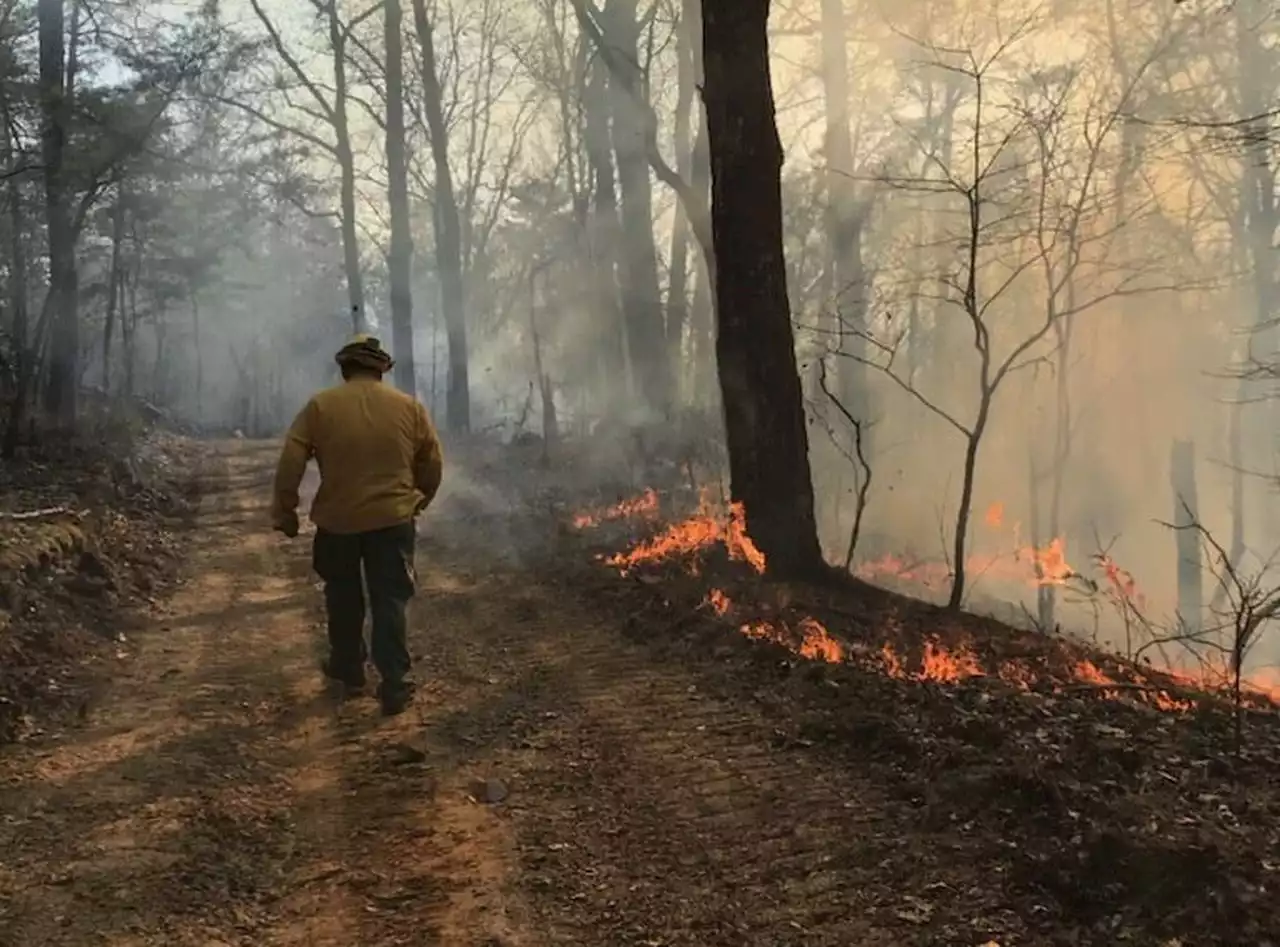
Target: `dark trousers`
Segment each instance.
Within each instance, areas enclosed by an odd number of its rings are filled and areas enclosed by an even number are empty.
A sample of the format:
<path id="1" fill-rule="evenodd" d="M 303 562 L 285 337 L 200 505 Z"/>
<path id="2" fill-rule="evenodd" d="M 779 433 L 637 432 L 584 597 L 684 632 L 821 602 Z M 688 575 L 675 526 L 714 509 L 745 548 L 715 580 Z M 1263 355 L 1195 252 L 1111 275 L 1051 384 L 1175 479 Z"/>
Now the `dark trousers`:
<path id="1" fill-rule="evenodd" d="M 338 534 L 317 530 L 313 548 L 313 568 L 323 581 L 327 613 L 331 672 L 342 679 L 361 680 L 367 655 L 363 632 L 366 609 L 365 588 L 367 584 L 369 609 L 372 619 L 371 648 L 373 662 L 382 680 L 381 691 L 390 695 L 402 688 L 411 663 L 406 640 L 407 627 L 406 606 L 415 593 L 414 547 L 416 526 L 411 522 L 384 529 L 356 534 Z"/>

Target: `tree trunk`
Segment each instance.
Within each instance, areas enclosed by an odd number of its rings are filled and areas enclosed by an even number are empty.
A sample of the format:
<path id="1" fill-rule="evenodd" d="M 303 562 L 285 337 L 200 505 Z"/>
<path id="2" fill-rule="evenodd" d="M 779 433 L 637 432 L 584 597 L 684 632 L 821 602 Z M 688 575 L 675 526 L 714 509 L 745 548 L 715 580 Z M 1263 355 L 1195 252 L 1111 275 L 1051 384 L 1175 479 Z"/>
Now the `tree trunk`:
<path id="1" fill-rule="evenodd" d="M 849 110 L 849 65 L 847 48 L 845 0 L 821 0 L 822 57 L 826 123 L 824 142 L 826 165 L 826 202 L 824 218 L 831 257 L 829 263 L 836 323 L 834 327 L 843 354 L 858 354 L 861 349 L 858 333 L 865 330 L 865 282 L 861 242 L 862 218 L 866 212 L 860 204 L 853 178 L 854 167 Z M 856 416 L 866 416 L 861 367 L 855 359 L 842 359 L 839 370 L 840 394 L 847 408 Z"/>
<path id="2" fill-rule="evenodd" d="M 108 278 L 108 292 L 102 342 L 102 384 L 104 395 L 111 396 L 111 360 L 114 337 L 121 304 L 122 268 L 122 251 L 124 235 L 124 185 L 121 181 L 117 186 L 117 195 L 111 211 L 112 240 L 111 259 Z"/>
<path id="3" fill-rule="evenodd" d="M 604 356 L 601 360 L 600 397 L 606 415 L 615 416 L 626 402 L 633 388 L 618 289 L 620 230 L 613 161 L 609 140 L 608 90 L 610 79 L 608 67 L 598 58 L 589 73 L 584 91 L 584 120 L 583 139 L 593 182 L 591 208 L 588 220 L 588 239 L 595 280 L 594 297 L 599 344 Z"/>
<path id="4" fill-rule="evenodd" d="M 748 532 L 766 557 L 769 573 L 780 576 L 818 574 L 824 567 L 817 536 L 806 429 L 787 294 L 782 225 L 781 172 L 783 155 L 777 129 L 771 84 L 768 37 L 769 0 L 703 0 L 704 89 L 711 160 L 713 229 L 716 264 L 717 359 L 724 411 L 733 500 L 743 504 Z"/>
<path id="5" fill-rule="evenodd" d="M 166 364 L 167 350 L 167 324 L 162 320 L 157 323 L 150 393 L 150 398 L 153 403 L 164 403 L 167 399 L 168 388 Z"/>
<path id="6" fill-rule="evenodd" d="M 346 33 L 340 20 L 337 0 L 330 0 L 328 7 L 329 36 L 333 59 L 334 79 L 334 98 L 331 118 L 335 137 L 335 149 L 340 171 L 340 195 L 341 229 L 345 270 L 353 332 L 362 332 L 367 324 L 364 302 L 364 287 L 356 222 L 357 218 L 355 161 L 351 141 L 347 108 L 348 102 L 348 89 L 346 75 Z"/>
<path id="7" fill-rule="evenodd" d="M 977 460 L 989 417 L 991 393 L 984 390 L 974 426 L 967 436 L 962 473 L 961 491 L 958 505 L 955 532 L 953 539 L 953 578 L 947 608 L 953 612 L 962 608 L 967 587 L 967 560 L 968 538 L 976 480 Z"/>
<path id="8" fill-rule="evenodd" d="M 5 459 L 13 459 L 16 455 L 28 414 L 34 359 L 30 337 L 27 263 L 21 177 L 13 172 L 18 159 L 10 132 L 10 112 L 6 100 L 0 116 L 4 123 L 4 140 L 6 144 L 6 166 L 8 170 L 7 199 L 10 234 L 10 264 L 9 293 L 12 312 L 12 347 L 15 362 L 13 399 L 4 434 L 2 454 Z"/>
<path id="9" fill-rule="evenodd" d="M 1241 164 L 1240 199 L 1244 211 L 1254 307 L 1249 349 L 1258 359 L 1270 365 L 1280 361 L 1280 347 L 1275 320 L 1280 308 L 1280 286 L 1277 282 L 1275 239 L 1280 222 L 1280 204 L 1276 197 L 1277 172 L 1271 146 L 1271 92 L 1276 67 L 1275 54 L 1263 44 L 1261 27 L 1273 14 L 1264 0 L 1238 0 L 1234 8 L 1241 117 L 1248 120 L 1241 125 L 1245 153 Z M 1260 408 L 1247 411 L 1243 431 L 1244 443 L 1254 448 L 1254 456 L 1244 458 L 1244 468 L 1270 469 L 1276 447 L 1275 403 L 1270 391 L 1248 391 L 1242 383 L 1238 399 L 1243 404 L 1258 403 Z M 1258 517 L 1262 534 L 1273 532 L 1276 520 L 1273 504 L 1267 503 Z"/>
<path id="10" fill-rule="evenodd" d="M 681 202 L 677 200 L 671 243 L 665 329 L 667 360 L 671 373 L 671 400 L 673 404 L 681 403 L 684 377 L 683 342 L 689 319 L 689 276 L 688 253 L 691 235 L 688 217 Z M 687 8 L 699 0 L 685 0 L 685 11 L 681 16 L 676 41 L 678 70 L 674 138 L 676 172 L 685 180 L 691 180 L 693 162 L 692 125 L 697 83 L 693 46 L 701 39 L 694 31 Z"/>
<path id="11" fill-rule="evenodd" d="M 706 254 L 695 254 L 695 283 L 691 307 L 690 320 L 693 343 L 692 350 L 693 399 L 696 404 L 712 406 L 716 403 L 714 290 L 711 271 Z M 698 124 L 692 147 L 690 189 L 709 203 L 711 171 L 706 115 L 699 96 L 696 112 Z M 702 0 L 685 0 L 683 9 L 692 49 L 692 64 L 695 86 L 700 90 L 704 84 Z"/>
<path id="12" fill-rule="evenodd" d="M 448 157 L 448 133 L 443 113 L 442 95 L 438 76 L 432 28 L 424 0 L 413 0 L 414 19 L 420 48 L 423 91 L 422 107 L 429 131 L 435 171 L 436 229 L 436 259 L 441 285 L 441 303 L 445 321 L 449 359 L 447 380 L 446 413 L 448 429 L 455 432 L 468 432 L 471 424 L 469 393 L 469 361 L 462 266 L 462 240 L 459 213 Z"/>
<path id="13" fill-rule="evenodd" d="M 1174 504 L 1173 517 L 1177 555 L 1177 615 L 1181 631 L 1195 635 L 1202 631 L 1203 615 L 1203 574 L 1199 510 L 1195 468 L 1195 447 L 1193 441 L 1174 440 L 1171 447 L 1170 462 L 1170 478 Z"/>
<path id="14" fill-rule="evenodd" d="M 540 272 L 544 274 L 545 287 L 545 265 L 537 265 L 531 271 L 529 277 L 529 315 L 531 339 L 534 361 L 534 368 L 539 392 L 542 418 L 543 458 L 544 462 L 549 462 L 551 450 L 559 443 L 559 424 L 554 398 L 554 385 L 545 368 L 542 351 L 542 340 L 537 318 L 538 297 L 536 281 Z"/>
<path id="15" fill-rule="evenodd" d="M 190 296 L 192 320 L 193 344 L 195 364 L 194 395 L 195 419 L 198 425 L 203 422 L 203 403 L 204 371 L 201 332 L 200 307 L 197 295 L 191 291 Z"/>
<path id="16" fill-rule="evenodd" d="M 63 0 L 38 0 L 40 74 L 39 79 L 43 125 L 42 138 L 50 287 L 53 327 L 44 410 L 57 428 L 70 429 L 75 425 L 79 352 L 78 293 L 74 242 L 69 203 L 70 196 L 64 168 L 68 115 L 72 90 L 67 64 Z"/>
<path id="17" fill-rule="evenodd" d="M 390 226 L 388 272 L 396 386 L 401 390 L 415 396 L 417 391 L 414 343 L 412 289 L 412 262 L 413 244 L 411 235 L 404 111 L 402 14 L 400 0 L 385 0 L 384 13 L 386 64 L 386 119 L 385 126 Z"/>
<path id="18" fill-rule="evenodd" d="M 125 281 L 122 291 L 122 302 L 126 294 L 128 302 L 127 311 L 122 313 L 122 341 L 124 362 L 123 396 L 127 403 L 133 400 L 136 390 L 138 305 L 137 292 L 142 267 L 139 250 L 139 258 L 134 265 L 132 273 L 126 270 L 123 277 Z"/>
<path id="19" fill-rule="evenodd" d="M 661 416 L 668 416 L 671 408 L 670 365 L 668 361 L 652 217 L 652 196 L 645 115 L 641 103 L 648 100 L 639 55 L 640 27 L 636 0 L 607 0 L 602 16 L 605 41 L 614 49 L 619 66 L 611 77 L 612 144 L 617 163 L 622 233 L 620 277 L 628 350 L 634 374 L 639 404 Z"/>

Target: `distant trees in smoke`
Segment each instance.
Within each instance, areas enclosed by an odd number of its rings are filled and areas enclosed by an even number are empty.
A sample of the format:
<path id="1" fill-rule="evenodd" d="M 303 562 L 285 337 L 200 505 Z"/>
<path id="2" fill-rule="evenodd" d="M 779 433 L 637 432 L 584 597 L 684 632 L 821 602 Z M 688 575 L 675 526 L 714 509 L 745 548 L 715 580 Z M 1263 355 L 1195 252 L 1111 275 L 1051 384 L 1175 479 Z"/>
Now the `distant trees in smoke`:
<path id="1" fill-rule="evenodd" d="M 1273 469 L 1268 408 L 1210 406 L 1259 402 L 1274 357 L 1276 212 L 1270 5 L 1242 0 L 1224 17 L 1189 6 L 1101 4 L 967 12 L 935 0 L 889 9 L 861 0 L 823 0 L 782 6 L 759 0 L 412 0 L 384 5 L 325 0 L 251 4 L 235 30 L 207 3 L 165 23 L 145 3 L 14 2 L 4 5 L 0 60 L 6 77 L 2 239 L 8 446 L 13 451 L 36 429 L 71 424 L 87 387 L 117 399 L 146 398 L 194 422 L 270 432 L 331 369 L 329 354 L 344 332 L 376 323 L 405 366 L 396 383 L 416 387 L 455 432 L 540 417 L 552 436 L 616 427 L 727 426 L 733 495 L 749 502 L 781 565 L 814 564 L 812 529 L 838 559 L 856 519 L 868 553 L 927 543 L 954 566 L 953 605 L 968 597 L 969 508 L 996 498 L 1024 512 L 1039 543 L 1064 534 L 1076 550 L 1120 503 L 1085 494 L 1086 480 L 1166 479 L 1169 426 L 1136 394 L 1131 410 L 1149 413 L 1121 463 L 1102 391 L 1183 390 L 1182 417 L 1228 438 L 1198 453 L 1235 470 L 1231 551 L 1244 556 L 1248 472 Z M 1226 392 L 1207 373 L 1243 363 L 1252 369 Z M 1141 355 L 1158 339 L 1177 351 L 1178 365 Z M 719 55 L 753 92 L 727 88 Z M 1054 618 L 1054 593 L 1040 593 L 1039 618 Z"/>

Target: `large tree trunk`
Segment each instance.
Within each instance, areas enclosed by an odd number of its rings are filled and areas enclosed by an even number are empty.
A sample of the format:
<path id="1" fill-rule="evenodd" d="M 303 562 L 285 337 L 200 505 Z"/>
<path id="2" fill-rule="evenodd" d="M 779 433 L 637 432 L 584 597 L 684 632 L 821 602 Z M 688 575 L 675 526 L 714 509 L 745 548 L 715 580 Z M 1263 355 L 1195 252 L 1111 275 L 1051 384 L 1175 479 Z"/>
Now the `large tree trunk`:
<path id="1" fill-rule="evenodd" d="M 67 65 L 63 0 L 38 0 L 40 78 L 39 82 L 43 122 L 42 145 L 44 169 L 50 288 L 53 328 L 44 406 L 51 423 L 65 429 L 73 428 L 76 418 L 79 351 L 78 292 L 74 240 L 69 202 L 70 196 L 64 165 L 72 77 Z"/>
<path id="2" fill-rule="evenodd" d="M 446 327 L 449 361 L 446 403 L 447 429 L 456 432 L 467 432 L 471 424 L 469 393 L 469 361 L 462 266 L 462 239 L 459 213 L 448 156 L 448 132 L 445 122 L 431 25 L 424 0 L 413 0 L 414 19 L 420 48 L 423 91 L 422 105 L 430 136 L 435 172 L 436 259 L 441 285 L 441 301 Z"/>
<path id="3" fill-rule="evenodd" d="M 743 504 L 748 531 L 766 557 L 771 575 L 800 576 L 819 573 L 824 565 L 817 537 L 805 421 L 788 302 L 782 228 L 781 172 L 783 155 L 777 129 L 771 83 L 768 36 L 769 0 L 703 0 L 704 89 L 712 170 L 712 217 L 716 264 L 717 357 L 729 455 L 732 499 Z"/>
<path id="4" fill-rule="evenodd" d="M 657 270 L 657 258 L 652 217 L 652 197 L 644 104 L 648 96 L 640 61 L 640 27 L 636 0 L 608 0 L 602 14 L 605 41 L 613 48 L 618 66 L 613 71 L 611 86 L 612 144 L 617 163 L 619 191 L 621 199 L 622 247 L 620 273 L 628 350 L 635 378 L 637 399 L 646 409 L 667 416 L 671 405 L 670 365 L 666 356 L 664 322 Z"/>
<path id="5" fill-rule="evenodd" d="M 344 266 L 353 331 L 361 332 L 367 324 L 364 301 L 364 287 L 357 230 L 356 187 L 355 165 L 348 120 L 348 89 L 346 75 L 346 32 L 340 20 L 337 0 L 329 0 L 328 21 L 334 73 L 334 98 L 331 118 L 335 137 L 335 148 L 340 170 L 340 203 Z"/>
<path id="6" fill-rule="evenodd" d="M 387 103 L 385 124 L 390 234 L 388 261 L 393 347 L 396 360 L 395 377 L 397 388 L 416 396 L 416 371 L 414 353 L 413 311 L 411 282 L 413 248 L 410 224 L 404 109 L 402 15 L 400 0 L 385 0 L 384 12 L 386 63 L 386 89 Z"/>

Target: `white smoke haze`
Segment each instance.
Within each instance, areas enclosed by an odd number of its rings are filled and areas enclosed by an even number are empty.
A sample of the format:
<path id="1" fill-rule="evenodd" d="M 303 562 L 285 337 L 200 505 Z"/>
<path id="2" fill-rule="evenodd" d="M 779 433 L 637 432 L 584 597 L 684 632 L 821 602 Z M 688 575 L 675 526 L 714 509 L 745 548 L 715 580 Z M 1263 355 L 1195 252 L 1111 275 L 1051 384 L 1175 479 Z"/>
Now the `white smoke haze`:
<path id="1" fill-rule="evenodd" d="M 1133 575 L 1151 617 L 1169 623 L 1180 605 L 1173 458 L 1175 441 L 1194 445 L 1196 517 L 1245 572 L 1265 576 L 1280 540 L 1276 501 L 1276 403 L 1267 376 L 1277 351 L 1274 175 L 1256 170 L 1272 142 L 1243 137 L 1241 121 L 1272 108 L 1275 92 L 1255 78 L 1274 68 L 1273 16 L 1213 13 L 1168 4 L 893 2 L 795 2 L 774 4 L 773 80 L 785 160 L 783 185 L 789 291 L 810 421 L 810 449 L 823 544 L 831 561 L 843 561 L 858 485 L 850 425 L 822 391 L 819 366 L 862 429 L 872 479 L 857 557 L 865 576 L 945 601 L 967 440 L 981 409 L 981 344 L 996 384 L 979 446 L 971 501 L 969 606 L 1019 618 L 1045 614 L 1032 551 L 1059 541 L 1067 563 L 1090 576 L 1100 552 Z M 414 369 L 417 393 L 449 429 L 450 377 L 467 364 L 471 432 L 557 435 L 616 455 L 630 428 L 662 429 L 718 415 L 710 289 L 687 211 L 652 164 L 647 126 L 668 169 L 705 193 L 708 173 L 698 96 L 697 0 L 609 0 L 585 5 L 613 54 L 605 56 L 571 0 L 439 0 L 421 5 L 433 39 L 434 76 L 427 76 L 415 3 L 402 2 L 407 176 L 413 346 L 400 352 L 393 336 L 385 24 L 366 3 L 337 2 L 338 57 L 327 17 L 309 0 L 112 5 L 78 27 L 84 109 L 120 126 L 95 147 L 78 245 L 81 386 L 146 402 L 199 431 L 277 436 L 314 389 L 337 380 L 332 355 L 352 330 L 352 247 L 364 325 Z M 28 174 L 6 182 L 18 199 L 15 239 L 27 242 L 27 334 L 35 330 L 45 281 L 40 180 Z M 451 180 L 466 347 L 450 342 L 449 258 L 430 103 L 436 85 Z M 2 38 L 9 73 L 35 76 L 33 3 L 12 3 Z M 1058 588 L 1051 619 L 1066 628 L 1120 642 L 1123 624 Z M 652 404 L 646 336 L 623 329 L 648 320 L 664 327 L 674 403 Z M 9 91 L 11 163 L 39 151 L 39 120 L 32 97 Z M 943 578 L 931 589 L 889 574 L 906 564 Z M 1280 661 L 1280 644 L 1268 637 L 1250 658 L 1258 666 Z M 351 155 L 344 201 L 340 110 Z M 545 431 L 544 389 L 554 397 L 556 430 Z M 1206 561 L 1202 595 L 1206 608 L 1216 589 Z M 1260 365 L 1258 380 L 1238 379 L 1243 364 Z M 977 207 L 976 268 L 967 286 Z M 335 61 L 341 63 L 346 99 L 340 106 Z"/>

